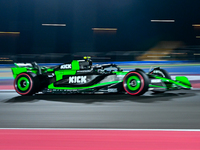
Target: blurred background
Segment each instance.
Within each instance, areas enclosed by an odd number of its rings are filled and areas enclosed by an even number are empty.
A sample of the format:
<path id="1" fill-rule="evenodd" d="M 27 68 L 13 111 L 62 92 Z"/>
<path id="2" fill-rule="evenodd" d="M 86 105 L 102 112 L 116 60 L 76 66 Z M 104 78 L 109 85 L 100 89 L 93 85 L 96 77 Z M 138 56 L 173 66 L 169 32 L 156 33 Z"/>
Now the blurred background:
<path id="1" fill-rule="evenodd" d="M 3 90 L 7 85 L 11 86 L 13 81 L 12 74 L 10 70 L 14 62 L 34 62 L 48 64 L 55 64 L 67 62 L 73 59 L 82 59 L 83 56 L 91 56 L 94 62 L 112 62 L 119 63 L 126 69 L 132 69 L 138 65 L 142 68 L 147 69 L 152 65 L 145 65 L 142 63 L 156 63 L 165 64 L 166 69 L 172 74 L 200 74 L 199 62 L 200 60 L 200 1 L 196 0 L 185 1 L 179 0 L 166 0 L 168 1 L 155 0 L 59 0 L 0 0 L 0 76 L 0 80 Z M 187 69 L 183 66 L 190 66 Z"/>
<path id="2" fill-rule="evenodd" d="M 178 92 L 155 96 L 157 95 L 136 98 L 123 97 L 118 95 L 103 97 L 97 95 L 94 97 L 89 97 L 85 95 L 81 97 L 40 97 L 29 97 L 29 98 L 17 96 L 15 92 L 4 92 L 7 91 L 14 91 L 13 78 L 10 67 L 14 67 L 14 62 L 29 63 L 35 61 L 41 65 L 56 65 L 60 63 L 68 62 L 74 59 L 81 59 L 85 56 L 91 56 L 93 61 L 97 63 L 113 62 L 119 65 L 126 71 L 136 68 L 141 68 L 147 71 L 154 66 L 160 66 L 169 72 L 173 80 L 175 75 L 184 75 L 189 79 L 193 87 L 200 89 L 200 0 L 0 0 L 0 96 L 6 101 L 0 100 L 2 106 L 0 110 L 1 122 L 1 127 L 52 127 L 65 127 L 77 127 L 88 128 L 92 127 L 109 128 L 159 128 L 163 129 L 167 128 L 174 129 L 178 128 L 199 129 L 200 124 L 199 119 L 199 109 L 198 92 Z M 132 140 L 127 140 L 125 132 L 116 134 L 107 133 L 104 139 L 102 135 L 102 131 L 95 133 L 86 133 L 82 131 L 75 132 L 76 137 L 69 134 L 64 134 L 60 129 L 62 135 L 67 135 L 67 138 L 58 138 L 58 133 L 49 134 L 45 131 L 48 138 L 43 137 L 46 134 L 36 134 L 34 130 L 34 140 L 29 138 L 33 134 L 23 133 L 29 130 L 19 131 L 21 136 L 5 131 L 1 137 L 3 145 L 15 146 L 17 144 L 9 144 L 15 139 L 14 143 L 24 145 L 29 147 L 44 143 L 49 149 L 53 145 L 49 141 L 59 141 L 59 147 L 63 143 L 78 146 L 77 142 L 71 142 L 71 140 L 83 141 L 83 146 L 94 146 L 96 137 L 102 138 L 99 147 L 105 149 L 109 142 L 114 144 L 116 148 L 120 148 L 125 145 L 126 149 L 133 142 L 134 148 L 138 142 L 146 149 L 155 145 L 155 149 L 159 147 L 166 148 L 173 144 L 172 150 L 178 145 L 179 149 L 199 149 L 199 135 L 194 137 L 194 132 L 190 135 L 181 132 L 180 136 L 168 134 L 166 137 L 154 133 L 148 133 L 145 138 L 144 132 L 130 134 L 139 137 Z M 18 142 L 22 137 L 26 137 L 25 142 Z M 118 135 L 122 135 L 116 143 L 115 140 Z M 124 144 L 122 140 L 126 140 L 128 144 Z M 88 134 L 94 137 L 88 139 Z M 101 144 L 106 139 L 107 144 Z M 162 142 L 166 146 L 160 146 Z M 13 137 L 9 140 L 8 135 Z M 183 141 L 178 144 L 177 140 Z M 40 138 L 45 139 L 41 142 Z M 4 133 L 8 133 L 6 137 Z"/>
<path id="3" fill-rule="evenodd" d="M 179 0 L 169 0 L 165 1 L 155 0 L 151 1 L 147 0 L 47 0 L 33 0 L 29 1 L 25 0 L 0 0 L 0 53 L 0 64 L 10 64 L 14 62 L 27 62 L 36 61 L 39 63 L 59 63 L 87 55 L 91 56 L 98 61 L 124 61 L 167 60 L 187 60 L 200 61 L 200 11 L 199 9 L 200 1 L 196 0 L 185 1 Z"/>

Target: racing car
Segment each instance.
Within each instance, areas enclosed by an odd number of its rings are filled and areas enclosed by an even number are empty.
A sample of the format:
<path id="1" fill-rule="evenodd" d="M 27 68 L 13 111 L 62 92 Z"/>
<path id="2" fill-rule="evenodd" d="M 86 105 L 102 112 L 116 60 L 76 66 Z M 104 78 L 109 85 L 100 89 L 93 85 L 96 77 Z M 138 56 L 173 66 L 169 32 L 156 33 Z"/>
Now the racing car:
<path id="1" fill-rule="evenodd" d="M 21 95 L 32 95 L 37 93 L 52 94 L 71 94 L 78 93 L 82 94 L 87 93 L 91 94 L 100 93 L 126 93 L 137 96 L 143 94 L 149 90 L 156 93 L 162 93 L 169 90 L 186 89 L 191 89 L 191 84 L 186 76 L 177 76 L 173 81 L 167 71 L 158 67 L 152 69 L 147 73 L 143 70 L 139 68 L 136 68 L 131 71 L 123 71 L 120 67 L 115 64 L 93 64 L 91 57 L 84 57 L 84 60 L 73 60 L 67 63 L 65 63 L 51 67 L 39 66 L 36 62 L 28 63 L 14 63 L 16 67 L 11 68 L 13 74 L 14 80 L 14 87 L 17 93 Z"/>

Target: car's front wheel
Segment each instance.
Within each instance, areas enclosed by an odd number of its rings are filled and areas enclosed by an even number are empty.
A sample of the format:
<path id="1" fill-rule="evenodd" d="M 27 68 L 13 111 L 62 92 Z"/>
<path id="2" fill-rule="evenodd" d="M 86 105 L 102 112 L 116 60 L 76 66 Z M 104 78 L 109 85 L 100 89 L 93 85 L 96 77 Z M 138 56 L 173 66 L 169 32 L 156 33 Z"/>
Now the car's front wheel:
<path id="1" fill-rule="evenodd" d="M 161 77 L 169 79 L 171 79 L 171 76 L 170 75 L 166 70 L 158 68 L 155 68 L 154 70 L 149 73 L 160 77 Z"/>
<path id="2" fill-rule="evenodd" d="M 147 75 L 143 72 L 138 70 L 134 71 L 131 71 L 125 75 L 123 82 L 123 85 L 124 89 L 128 94 L 133 95 L 141 95 L 143 94 L 148 90 L 149 86 L 149 79 Z"/>
<path id="3" fill-rule="evenodd" d="M 166 70 L 158 68 L 155 68 L 154 70 L 149 73 L 160 77 L 161 77 L 169 79 L 171 79 L 171 76 L 170 75 Z M 167 90 L 155 90 L 157 89 L 151 91 L 155 92 L 153 93 L 163 93 Z M 163 83 L 164 85 L 166 84 L 164 83 Z"/>

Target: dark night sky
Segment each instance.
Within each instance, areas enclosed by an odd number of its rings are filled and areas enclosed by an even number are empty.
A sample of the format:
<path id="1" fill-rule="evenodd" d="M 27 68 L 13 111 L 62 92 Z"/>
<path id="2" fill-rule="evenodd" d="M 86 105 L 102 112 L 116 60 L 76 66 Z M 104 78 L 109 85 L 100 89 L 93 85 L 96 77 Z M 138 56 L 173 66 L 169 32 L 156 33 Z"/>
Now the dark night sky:
<path id="1" fill-rule="evenodd" d="M 47 0 L 0 0 L 0 21 L 0 31 L 7 32 L 20 32 L 20 35 L 10 35 L 0 34 L 0 54 L 39 53 L 65 53 L 95 51 L 107 52 L 110 51 L 130 51 L 147 50 L 160 41 L 181 41 L 187 45 L 199 45 L 200 43 L 196 36 L 200 35 L 197 28 L 192 27 L 192 24 L 200 24 L 200 0 L 189 0 L 185 1 L 181 0 L 168 0 L 164 1 L 158 0 Z M 91 29 L 95 27 L 108 28 L 116 28 L 118 29 L 116 33 L 111 32 L 95 33 Z M 157 19 L 174 19 L 176 23 L 154 23 L 149 20 L 156 20 Z M 64 27 L 51 27 L 41 26 L 45 23 L 60 23 L 67 25 Z"/>

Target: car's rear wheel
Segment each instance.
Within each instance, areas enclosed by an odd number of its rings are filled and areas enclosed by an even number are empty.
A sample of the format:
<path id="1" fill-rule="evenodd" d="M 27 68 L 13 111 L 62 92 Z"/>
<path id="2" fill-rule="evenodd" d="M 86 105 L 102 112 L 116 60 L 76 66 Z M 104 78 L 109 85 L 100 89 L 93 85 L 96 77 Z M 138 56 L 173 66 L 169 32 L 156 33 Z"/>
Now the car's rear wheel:
<path id="1" fill-rule="evenodd" d="M 124 89 L 128 94 L 133 95 L 141 95 L 143 94 L 148 90 L 149 86 L 149 79 L 148 77 L 144 72 L 136 70 L 137 71 L 132 71 L 126 74 L 125 78 L 124 76 L 123 85 Z"/>
<path id="2" fill-rule="evenodd" d="M 14 83 L 14 87 L 17 93 L 19 93 L 21 95 L 31 95 L 35 93 L 36 93 L 39 88 L 39 80 L 37 76 L 38 75 L 36 75 L 33 73 L 21 73 L 15 78 Z"/>

